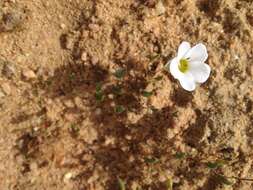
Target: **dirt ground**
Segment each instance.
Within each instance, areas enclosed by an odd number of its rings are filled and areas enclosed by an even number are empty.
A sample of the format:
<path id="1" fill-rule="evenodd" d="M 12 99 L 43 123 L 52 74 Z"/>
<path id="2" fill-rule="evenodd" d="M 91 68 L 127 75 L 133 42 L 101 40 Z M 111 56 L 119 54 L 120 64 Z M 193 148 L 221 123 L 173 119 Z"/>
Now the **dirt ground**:
<path id="1" fill-rule="evenodd" d="M 0 190 L 159 190 L 253 190 L 253 25 L 253 0 L 65 0 L 0 0 Z M 207 82 L 199 87 L 192 93 L 184 91 L 173 77 L 161 68 L 176 55 L 178 46 L 184 39 L 194 44 L 202 42 L 207 46 L 209 58 L 207 62 L 212 68 L 211 76 Z"/>

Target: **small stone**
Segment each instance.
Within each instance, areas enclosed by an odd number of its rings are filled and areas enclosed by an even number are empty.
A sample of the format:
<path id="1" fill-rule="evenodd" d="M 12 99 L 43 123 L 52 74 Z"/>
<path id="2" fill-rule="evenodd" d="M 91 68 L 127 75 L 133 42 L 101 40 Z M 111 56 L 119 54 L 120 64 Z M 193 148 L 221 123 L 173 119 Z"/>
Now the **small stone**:
<path id="1" fill-rule="evenodd" d="M 65 29 L 66 27 L 67 26 L 63 23 L 61 24 L 60 25 L 61 29 Z"/>
<path id="2" fill-rule="evenodd" d="M 10 95 L 11 93 L 11 88 L 9 84 L 7 83 L 3 83 L 1 86 L 1 87 L 3 91 L 6 95 Z"/>
<path id="3" fill-rule="evenodd" d="M 159 1 L 156 6 L 156 11 L 157 15 L 161 15 L 165 13 L 166 11 L 166 9 L 163 4 L 162 1 Z"/>
<path id="4" fill-rule="evenodd" d="M 39 131 L 40 128 L 39 127 L 35 127 L 32 129 L 36 132 Z"/>
<path id="5" fill-rule="evenodd" d="M 68 108 L 74 108 L 75 106 L 73 102 L 71 101 L 73 100 L 66 100 L 62 103 Z"/>
<path id="6" fill-rule="evenodd" d="M 74 39 L 70 36 L 66 36 L 65 41 L 65 45 L 66 49 L 71 50 L 74 48 Z"/>
<path id="7" fill-rule="evenodd" d="M 102 112 L 103 111 L 99 108 L 98 107 L 95 111 L 95 115 L 100 115 Z"/>
<path id="8" fill-rule="evenodd" d="M 129 76 L 135 77 L 135 73 L 134 70 L 130 70 L 129 74 L 131 75 Z"/>
<path id="9" fill-rule="evenodd" d="M 111 107 L 115 107 L 116 106 L 115 102 L 111 102 L 110 105 Z"/>
<path id="10" fill-rule="evenodd" d="M 99 59 L 95 56 L 93 56 L 91 60 L 92 64 L 94 65 L 98 63 L 99 61 Z"/>
<path id="11" fill-rule="evenodd" d="M 115 138 L 110 136 L 106 136 L 105 139 L 105 143 L 104 143 L 106 146 L 110 145 L 114 145 L 115 143 Z"/>
<path id="12" fill-rule="evenodd" d="M 234 59 L 237 60 L 239 60 L 239 56 L 238 55 L 234 55 Z"/>
<path id="13" fill-rule="evenodd" d="M 0 89 L 0 98 L 3 98 L 5 95 Z"/>
<path id="14" fill-rule="evenodd" d="M 113 99 L 114 97 L 114 95 L 113 94 L 109 94 L 108 97 L 109 99 Z"/>
<path id="15" fill-rule="evenodd" d="M 64 176 L 64 178 L 69 180 L 70 179 L 72 178 L 73 174 L 71 173 L 66 173 Z"/>
<path id="16" fill-rule="evenodd" d="M 81 55 L 81 60 L 83 61 L 87 61 L 87 53 L 85 52 L 84 51 Z"/>
<path id="17" fill-rule="evenodd" d="M 31 79 L 35 79 L 36 77 L 36 73 L 35 75 L 34 71 L 30 70 L 24 70 L 23 73 L 22 73 L 25 78 L 25 79 L 30 80 Z"/>
<path id="18" fill-rule="evenodd" d="M 92 24 L 92 23 L 88 25 L 90 29 L 94 32 L 98 32 L 100 28 L 99 25 L 96 24 Z"/>
<path id="19" fill-rule="evenodd" d="M 68 183 L 70 179 L 71 180 L 73 177 L 73 173 L 69 172 L 70 173 L 66 173 L 63 178 L 64 183 Z"/>
<path id="20" fill-rule="evenodd" d="M 124 137 L 128 140 L 131 140 L 133 138 L 129 135 L 127 135 Z"/>
<path id="21" fill-rule="evenodd" d="M 167 176 L 163 175 L 165 174 L 159 173 L 158 180 L 161 182 L 165 182 L 167 180 Z"/>
<path id="22" fill-rule="evenodd" d="M 74 100 L 75 105 L 79 108 L 81 108 L 83 104 L 83 102 L 81 98 L 79 97 L 75 97 Z"/>
<path id="23" fill-rule="evenodd" d="M 129 158 L 129 162 L 134 162 L 135 160 L 134 156 L 132 155 L 130 155 Z"/>
<path id="24" fill-rule="evenodd" d="M 39 167 L 37 163 L 36 162 L 32 162 L 30 165 L 30 169 L 33 171 L 37 171 Z"/>

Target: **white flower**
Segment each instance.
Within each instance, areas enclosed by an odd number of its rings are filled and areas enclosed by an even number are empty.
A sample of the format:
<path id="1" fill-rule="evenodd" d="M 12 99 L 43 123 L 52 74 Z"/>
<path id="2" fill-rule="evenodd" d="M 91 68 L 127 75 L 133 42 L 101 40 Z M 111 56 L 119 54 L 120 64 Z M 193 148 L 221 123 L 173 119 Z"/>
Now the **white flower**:
<path id="1" fill-rule="evenodd" d="M 167 69 L 169 66 L 169 69 L 174 78 L 178 79 L 181 85 L 184 89 L 188 91 L 192 91 L 195 90 L 197 82 L 198 83 L 204 83 L 209 78 L 211 70 L 210 66 L 204 63 L 207 60 L 208 56 L 206 46 L 201 43 L 200 43 L 195 46 L 191 48 L 190 44 L 187 42 L 182 42 L 179 47 L 177 57 L 176 57 L 170 62 L 166 65 Z"/>

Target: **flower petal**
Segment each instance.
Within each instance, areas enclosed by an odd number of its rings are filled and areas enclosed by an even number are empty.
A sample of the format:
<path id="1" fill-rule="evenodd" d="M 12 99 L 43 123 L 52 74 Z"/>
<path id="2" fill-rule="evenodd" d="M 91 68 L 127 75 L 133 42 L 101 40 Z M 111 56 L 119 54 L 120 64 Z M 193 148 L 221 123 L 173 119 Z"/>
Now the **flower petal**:
<path id="1" fill-rule="evenodd" d="M 171 74 L 172 74 L 174 78 L 178 79 L 182 77 L 183 75 L 182 71 L 181 73 L 178 67 L 179 61 L 177 57 L 175 58 L 171 61 L 169 65 Z"/>
<path id="2" fill-rule="evenodd" d="M 179 81 L 181 85 L 184 89 L 188 91 L 192 91 L 195 90 L 196 86 L 194 79 L 191 73 L 185 73 L 187 74 L 183 74 L 185 75 L 179 79 Z"/>
<path id="3" fill-rule="evenodd" d="M 195 64 L 191 64 L 190 71 L 189 71 L 192 75 L 194 79 L 194 81 L 199 83 L 203 83 L 209 78 L 211 70 L 210 66 L 204 63 L 197 62 L 197 64 L 195 61 Z"/>
<path id="4" fill-rule="evenodd" d="M 178 58 L 181 59 L 191 48 L 190 43 L 183 41 L 180 45 L 178 49 Z"/>
<path id="5" fill-rule="evenodd" d="M 205 62 L 208 57 L 207 50 L 205 45 L 201 43 L 200 43 L 196 45 L 189 50 L 184 57 L 184 58 L 188 58 L 190 62 L 191 61 Z"/>

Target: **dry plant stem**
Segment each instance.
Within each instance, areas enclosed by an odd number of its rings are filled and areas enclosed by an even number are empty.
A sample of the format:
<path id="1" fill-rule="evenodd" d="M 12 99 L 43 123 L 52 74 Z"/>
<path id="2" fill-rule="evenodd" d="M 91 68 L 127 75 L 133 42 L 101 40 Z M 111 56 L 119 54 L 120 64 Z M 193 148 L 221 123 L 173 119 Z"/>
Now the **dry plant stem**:
<path id="1" fill-rule="evenodd" d="M 241 178 L 233 176 L 229 177 L 225 176 L 228 178 L 236 179 L 242 181 L 252 181 L 253 183 L 253 179 L 247 178 Z"/>
<path id="2" fill-rule="evenodd" d="M 247 178 L 243 178 L 232 176 L 227 176 L 223 175 L 223 176 L 227 178 L 234 179 L 242 181 L 253 181 L 253 179 Z M 213 172 L 217 175 L 222 175 L 222 174 L 217 173 L 219 172 Z"/>

